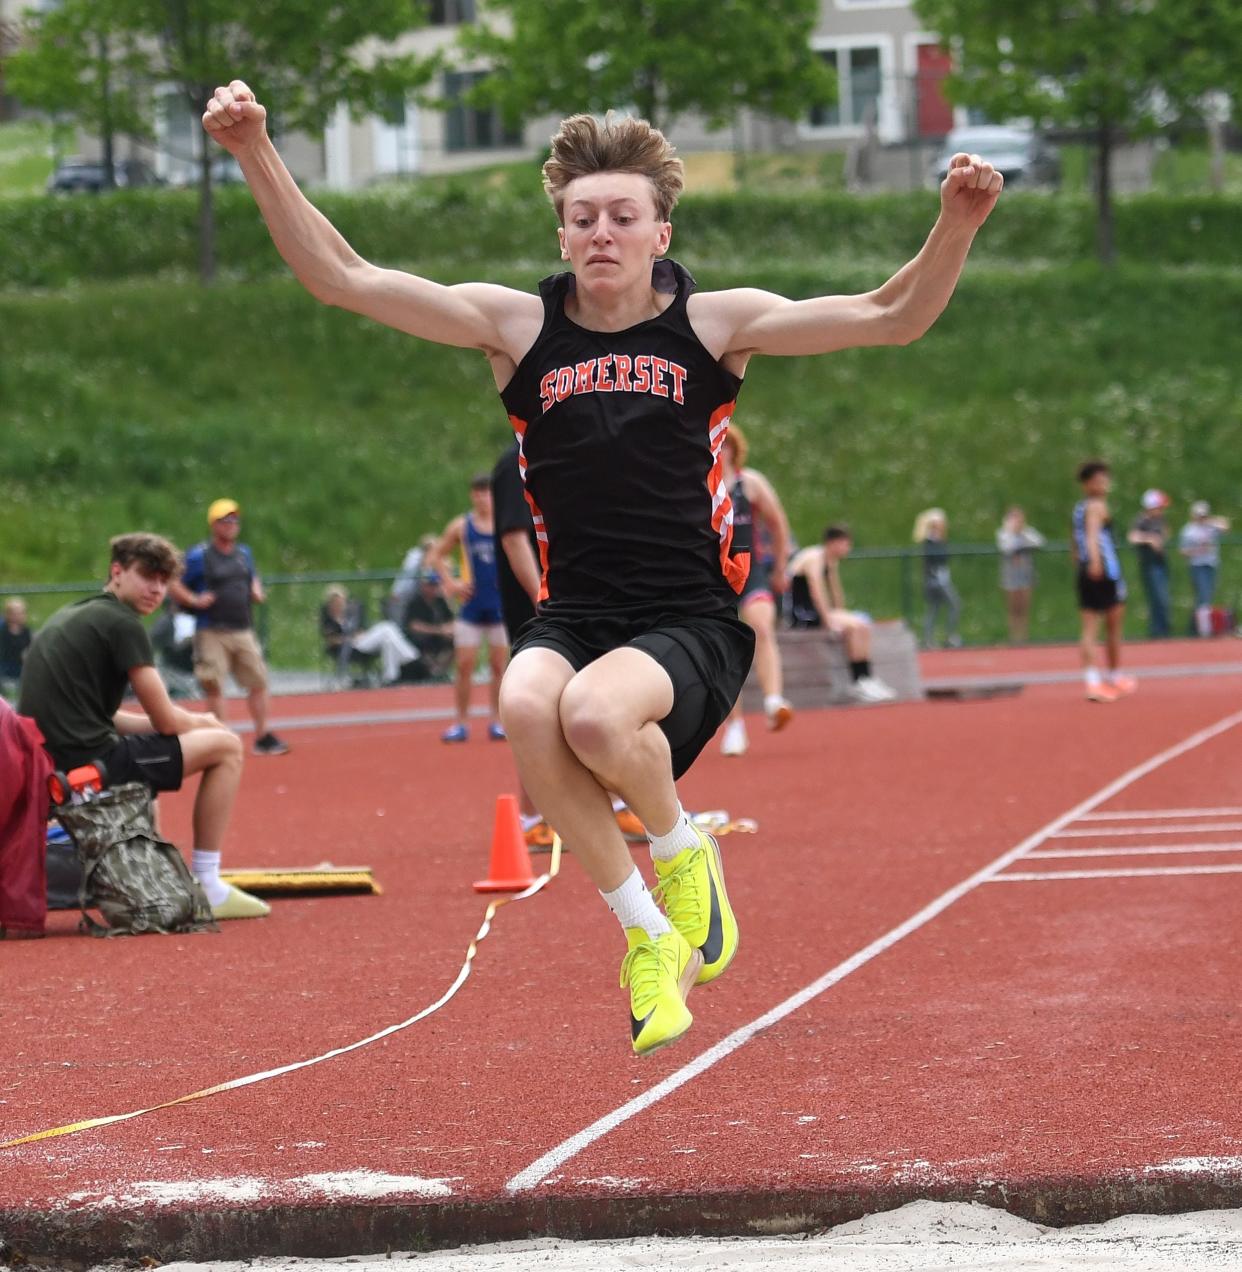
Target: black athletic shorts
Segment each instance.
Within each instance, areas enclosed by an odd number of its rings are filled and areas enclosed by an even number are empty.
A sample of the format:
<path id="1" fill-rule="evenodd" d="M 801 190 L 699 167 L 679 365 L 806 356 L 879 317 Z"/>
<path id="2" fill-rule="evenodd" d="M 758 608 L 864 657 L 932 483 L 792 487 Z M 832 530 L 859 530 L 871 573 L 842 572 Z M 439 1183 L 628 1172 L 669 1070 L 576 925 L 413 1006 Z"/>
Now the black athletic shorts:
<path id="1" fill-rule="evenodd" d="M 771 587 L 771 569 L 767 563 L 756 561 L 752 558 L 747 580 L 739 599 L 739 605 L 745 605 L 750 599 L 758 594 L 766 595 L 767 599 L 774 599 Z"/>
<path id="2" fill-rule="evenodd" d="M 154 792 L 179 790 L 183 780 L 183 756 L 179 736 L 152 733 L 122 736 L 111 750 L 101 757 L 106 767 L 108 784 L 114 786 L 133 781 L 145 782 Z"/>
<path id="3" fill-rule="evenodd" d="M 754 631 L 731 611 L 709 616 L 661 615 L 639 618 L 621 613 L 604 611 L 581 616 L 539 615 L 520 630 L 513 642 L 514 655 L 528 648 L 547 648 L 560 653 L 577 672 L 612 650 L 628 646 L 643 650 L 664 668 L 673 683 L 674 703 L 668 715 L 658 722 L 670 745 L 674 778 L 682 777 L 732 709 L 750 669 L 754 651 Z"/>
<path id="4" fill-rule="evenodd" d="M 1107 577 L 1096 579 L 1091 578 L 1084 567 L 1080 567 L 1077 574 L 1077 596 L 1080 610 L 1104 613 L 1125 602 L 1126 590 L 1124 580 L 1115 580 Z"/>

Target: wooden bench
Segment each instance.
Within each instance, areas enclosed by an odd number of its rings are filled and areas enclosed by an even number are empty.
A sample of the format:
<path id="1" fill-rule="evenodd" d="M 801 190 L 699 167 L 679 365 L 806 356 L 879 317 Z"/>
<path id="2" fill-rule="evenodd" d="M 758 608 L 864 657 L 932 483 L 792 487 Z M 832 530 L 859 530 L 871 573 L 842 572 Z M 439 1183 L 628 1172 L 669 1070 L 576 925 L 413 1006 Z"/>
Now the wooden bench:
<path id="1" fill-rule="evenodd" d="M 778 644 L 782 659 L 785 695 L 796 709 L 841 705 L 853 702 L 850 692 L 852 683 L 844 641 L 817 629 L 800 630 L 778 629 Z M 876 623 L 873 627 L 871 658 L 874 674 L 897 691 L 899 701 L 920 700 L 925 696 L 919 669 L 917 643 L 912 632 L 899 620 Z M 748 712 L 763 712 L 762 693 L 753 668 L 743 690 L 743 709 Z"/>

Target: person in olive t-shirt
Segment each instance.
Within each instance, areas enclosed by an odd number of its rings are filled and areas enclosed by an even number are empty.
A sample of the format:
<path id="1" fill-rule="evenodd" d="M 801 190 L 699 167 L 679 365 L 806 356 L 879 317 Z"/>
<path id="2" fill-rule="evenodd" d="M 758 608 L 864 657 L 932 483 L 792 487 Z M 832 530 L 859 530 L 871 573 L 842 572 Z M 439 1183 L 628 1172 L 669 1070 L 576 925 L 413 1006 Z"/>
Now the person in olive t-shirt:
<path id="1" fill-rule="evenodd" d="M 65 770 L 101 759 L 110 785 L 141 780 L 154 791 L 178 791 L 185 776 L 203 773 L 194 804 L 192 871 L 203 887 L 216 919 L 262 917 L 271 911 L 267 904 L 220 879 L 220 849 L 240 780 L 243 752 L 239 738 L 212 714 L 189 712 L 173 704 L 155 666 L 150 638 L 140 618 L 157 610 L 182 563 L 175 546 L 157 535 L 135 533 L 112 538 L 109 580 L 102 591 L 57 611 L 36 634 L 25 660 L 19 711 L 35 719 L 56 766 Z M 132 687 L 142 710 L 120 709 L 127 688 Z"/>

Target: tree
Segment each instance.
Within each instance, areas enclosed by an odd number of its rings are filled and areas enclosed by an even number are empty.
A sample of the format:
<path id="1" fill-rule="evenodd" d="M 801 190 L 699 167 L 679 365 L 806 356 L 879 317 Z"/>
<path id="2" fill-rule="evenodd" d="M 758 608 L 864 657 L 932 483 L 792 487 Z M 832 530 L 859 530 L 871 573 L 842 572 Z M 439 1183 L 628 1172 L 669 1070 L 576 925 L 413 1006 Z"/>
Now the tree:
<path id="1" fill-rule="evenodd" d="M 6 61 L 7 90 L 25 104 L 57 117 L 68 116 L 101 140 L 105 184 L 114 185 L 114 140 L 118 134 L 148 138 L 150 126 L 127 90 L 145 67 L 145 56 L 137 49 L 132 31 L 135 6 L 131 0 L 64 0 L 60 6 L 39 13 L 29 12 L 17 51 Z"/>
<path id="2" fill-rule="evenodd" d="M 611 108 L 628 106 L 666 132 L 684 113 L 699 112 L 711 127 L 725 127 L 742 107 L 794 120 L 813 106 L 835 101 L 835 77 L 808 42 L 819 13 L 818 0 L 613 0 L 606 4 L 586 4 L 579 0 L 491 0 L 487 12 L 509 18 L 511 35 L 485 22 L 463 30 L 459 44 L 468 58 L 483 58 L 494 71 L 474 89 L 475 100 L 498 105 L 511 123 L 543 113 L 603 112 Z"/>
<path id="3" fill-rule="evenodd" d="M 914 0 L 919 18 L 954 48 L 958 67 L 945 83 L 951 100 L 979 107 L 998 120 L 1026 117 L 1039 124 L 1079 127 L 1091 137 L 1095 148 L 1095 190 L 1097 205 L 1097 256 L 1106 265 L 1115 261 L 1112 192 L 1112 158 L 1116 145 L 1127 136 L 1151 132 L 1181 110 L 1192 110 L 1206 93 L 1236 81 L 1238 60 L 1242 52 L 1242 10 L 1230 0 Z"/>
<path id="4" fill-rule="evenodd" d="M 114 49 L 120 41 L 131 53 L 126 77 L 133 83 L 172 85 L 196 121 L 217 85 L 233 78 L 244 79 L 272 103 L 281 130 L 320 134 L 337 105 L 344 102 L 357 112 L 379 111 L 416 90 L 434 74 L 439 61 L 383 51 L 426 18 L 424 0 L 370 0 L 364 5 L 345 0 L 253 0 L 244 6 L 221 6 L 209 0 L 64 0 L 63 7 L 32 18 L 31 59 L 39 58 L 45 77 L 38 102 L 54 101 L 88 126 L 97 121 L 98 79 L 82 69 L 91 62 L 90 39 L 81 30 L 63 31 L 55 19 L 68 10 L 97 14 L 96 23 Z M 215 272 L 215 229 L 212 174 L 213 149 L 204 137 L 199 158 L 199 273 L 205 283 Z M 137 99 L 145 106 L 149 95 L 144 91 Z"/>

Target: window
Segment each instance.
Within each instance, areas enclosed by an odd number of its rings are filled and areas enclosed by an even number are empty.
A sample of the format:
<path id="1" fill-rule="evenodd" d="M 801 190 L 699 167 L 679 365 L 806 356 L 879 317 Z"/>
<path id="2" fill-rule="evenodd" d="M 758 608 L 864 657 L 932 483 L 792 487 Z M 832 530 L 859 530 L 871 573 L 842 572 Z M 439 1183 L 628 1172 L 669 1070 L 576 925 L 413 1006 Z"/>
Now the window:
<path id="1" fill-rule="evenodd" d="M 447 72 L 445 78 L 445 98 L 454 103 L 446 112 L 445 127 L 445 149 L 450 152 L 518 147 L 522 142 L 522 129 L 507 127 L 498 109 L 491 107 L 475 107 L 460 100 L 489 73 L 487 72 Z"/>
<path id="2" fill-rule="evenodd" d="M 810 115 L 811 126 L 820 128 L 861 127 L 867 122 L 869 114 L 872 120 L 878 120 L 882 84 L 880 51 L 879 47 L 857 47 L 819 50 L 820 54 L 838 76 L 838 99 L 835 104 L 813 108 Z"/>
<path id="3" fill-rule="evenodd" d="M 434 26 L 473 23 L 476 18 L 476 9 L 475 0 L 430 0 L 428 14 L 429 24 Z"/>

